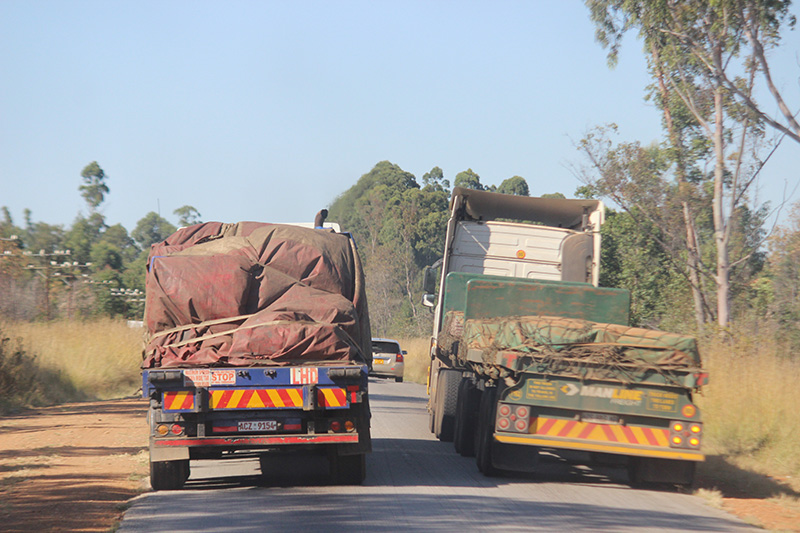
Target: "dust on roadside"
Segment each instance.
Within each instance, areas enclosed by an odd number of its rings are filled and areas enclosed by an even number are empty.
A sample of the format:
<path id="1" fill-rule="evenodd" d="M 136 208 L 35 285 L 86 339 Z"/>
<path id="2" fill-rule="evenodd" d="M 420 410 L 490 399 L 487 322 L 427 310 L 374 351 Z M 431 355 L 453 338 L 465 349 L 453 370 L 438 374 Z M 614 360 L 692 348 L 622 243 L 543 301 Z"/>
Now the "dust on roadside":
<path id="1" fill-rule="evenodd" d="M 0 417 L 0 522 L 2 531 L 108 531 L 120 518 L 127 506 L 127 501 L 147 489 L 146 478 L 148 474 L 148 434 L 146 420 L 147 403 L 140 399 L 116 400 L 68 404 L 31 410 L 15 415 Z M 783 505 L 766 493 L 748 494 L 722 487 L 717 482 L 700 477 L 698 485 L 721 491 L 720 507 L 749 522 L 775 531 L 800 531 L 800 509 L 792 505 Z"/>
<path id="2" fill-rule="evenodd" d="M 0 417 L 0 523 L 4 531 L 108 531 L 119 518 L 126 506 L 126 501 L 142 492 L 144 480 L 148 473 L 148 434 L 146 422 L 147 403 L 139 399 L 117 400 L 67 404 L 60 406 L 30 410 L 14 415 Z"/>

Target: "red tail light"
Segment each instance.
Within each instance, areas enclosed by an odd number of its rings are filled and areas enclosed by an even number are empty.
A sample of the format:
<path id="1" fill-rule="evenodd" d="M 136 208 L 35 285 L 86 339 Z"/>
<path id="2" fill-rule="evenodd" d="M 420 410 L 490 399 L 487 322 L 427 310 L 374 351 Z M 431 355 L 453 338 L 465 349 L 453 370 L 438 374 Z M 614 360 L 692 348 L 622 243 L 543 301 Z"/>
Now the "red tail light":
<path id="1" fill-rule="evenodd" d="M 404 362 L 404 357 L 402 353 L 398 353 L 396 356 L 396 361 L 397 363 L 401 363 Z"/>
<path id="2" fill-rule="evenodd" d="M 522 433 L 527 433 L 530 425 L 530 416 L 531 412 L 529 406 L 515 405 L 500 403 L 497 410 L 496 420 L 497 428 L 502 431 L 510 431 Z"/>

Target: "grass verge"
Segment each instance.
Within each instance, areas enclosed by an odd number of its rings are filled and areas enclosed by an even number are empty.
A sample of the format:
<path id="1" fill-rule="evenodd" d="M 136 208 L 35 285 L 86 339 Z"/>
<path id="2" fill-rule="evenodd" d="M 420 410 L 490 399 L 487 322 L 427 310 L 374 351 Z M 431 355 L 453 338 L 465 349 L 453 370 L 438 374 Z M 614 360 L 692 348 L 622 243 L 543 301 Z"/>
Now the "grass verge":
<path id="1" fill-rule="evenodd" d="M 89 322 L 60 322 L 40 323 L 6 322 L 0 323 L 0 411 L 6 412 L 24 406 L 46 406 L 71 401 L 114 398 L 133 394 L 140 386 L 140 369 L 142 338 L 142 330 L 129 328 L 125 321 L 108 319 Z"/>

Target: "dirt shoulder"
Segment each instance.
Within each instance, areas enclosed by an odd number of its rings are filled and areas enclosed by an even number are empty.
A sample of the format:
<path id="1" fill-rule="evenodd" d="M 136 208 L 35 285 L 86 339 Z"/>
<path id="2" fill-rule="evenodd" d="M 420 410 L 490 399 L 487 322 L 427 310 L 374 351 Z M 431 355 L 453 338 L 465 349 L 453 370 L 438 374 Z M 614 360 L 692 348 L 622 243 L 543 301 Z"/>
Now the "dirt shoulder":
<path id="1" fill-rule="evenodd" d="M 148 463 L 146 413 L 147 404 L 139 398 L 110 401 L 79 403 L 27 411 L 16 415 L 0 417 L 0 527 L 4 531 L 108 531 L 117 523 L 127 506 L 126 501 L 147 489 Z M 781 481 L 748 473 L 750 490 L 743 490 L 740 482 L 744 474 L 713 464 L 714 469 L 701 469 L 697 485 L 718 496 L 718 505 L 748 522 L 776 531 L 800 531 L 800 508 L 797 503 L 800 496 Z M 708 478 L 708 472 L 727 472 L 737 480 Z M 722 461 L 711 457 L 709 463 Z"/>
<path id="2" fill-rule="evenodd" d="M 34 410 L 0 418 L 0 528 L 6 531 L 108 531 L 117 521 L 125 508 L 125 502 L 142 491 L 144 479 L 149 473 L 147 445 L 146 403 L 140 399 L 121 400 L 72 404 Z"/>

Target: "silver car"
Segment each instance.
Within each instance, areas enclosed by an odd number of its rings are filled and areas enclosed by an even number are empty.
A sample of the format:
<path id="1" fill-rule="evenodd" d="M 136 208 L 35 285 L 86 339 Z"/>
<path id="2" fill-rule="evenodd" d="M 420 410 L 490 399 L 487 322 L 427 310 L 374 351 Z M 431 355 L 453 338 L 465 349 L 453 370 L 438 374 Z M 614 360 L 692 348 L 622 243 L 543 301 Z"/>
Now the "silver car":
<path id="1" fill-rule="evenodd" d="M 373 360 L 372 375 L 386 377 L 394 377 L 396 382 L 402 382 L 404 369 L 404 356 L 408 352 L 401 350 L 399 343 L 395 340 L 378 338 L 372 338 L 372 344 Z"/>

